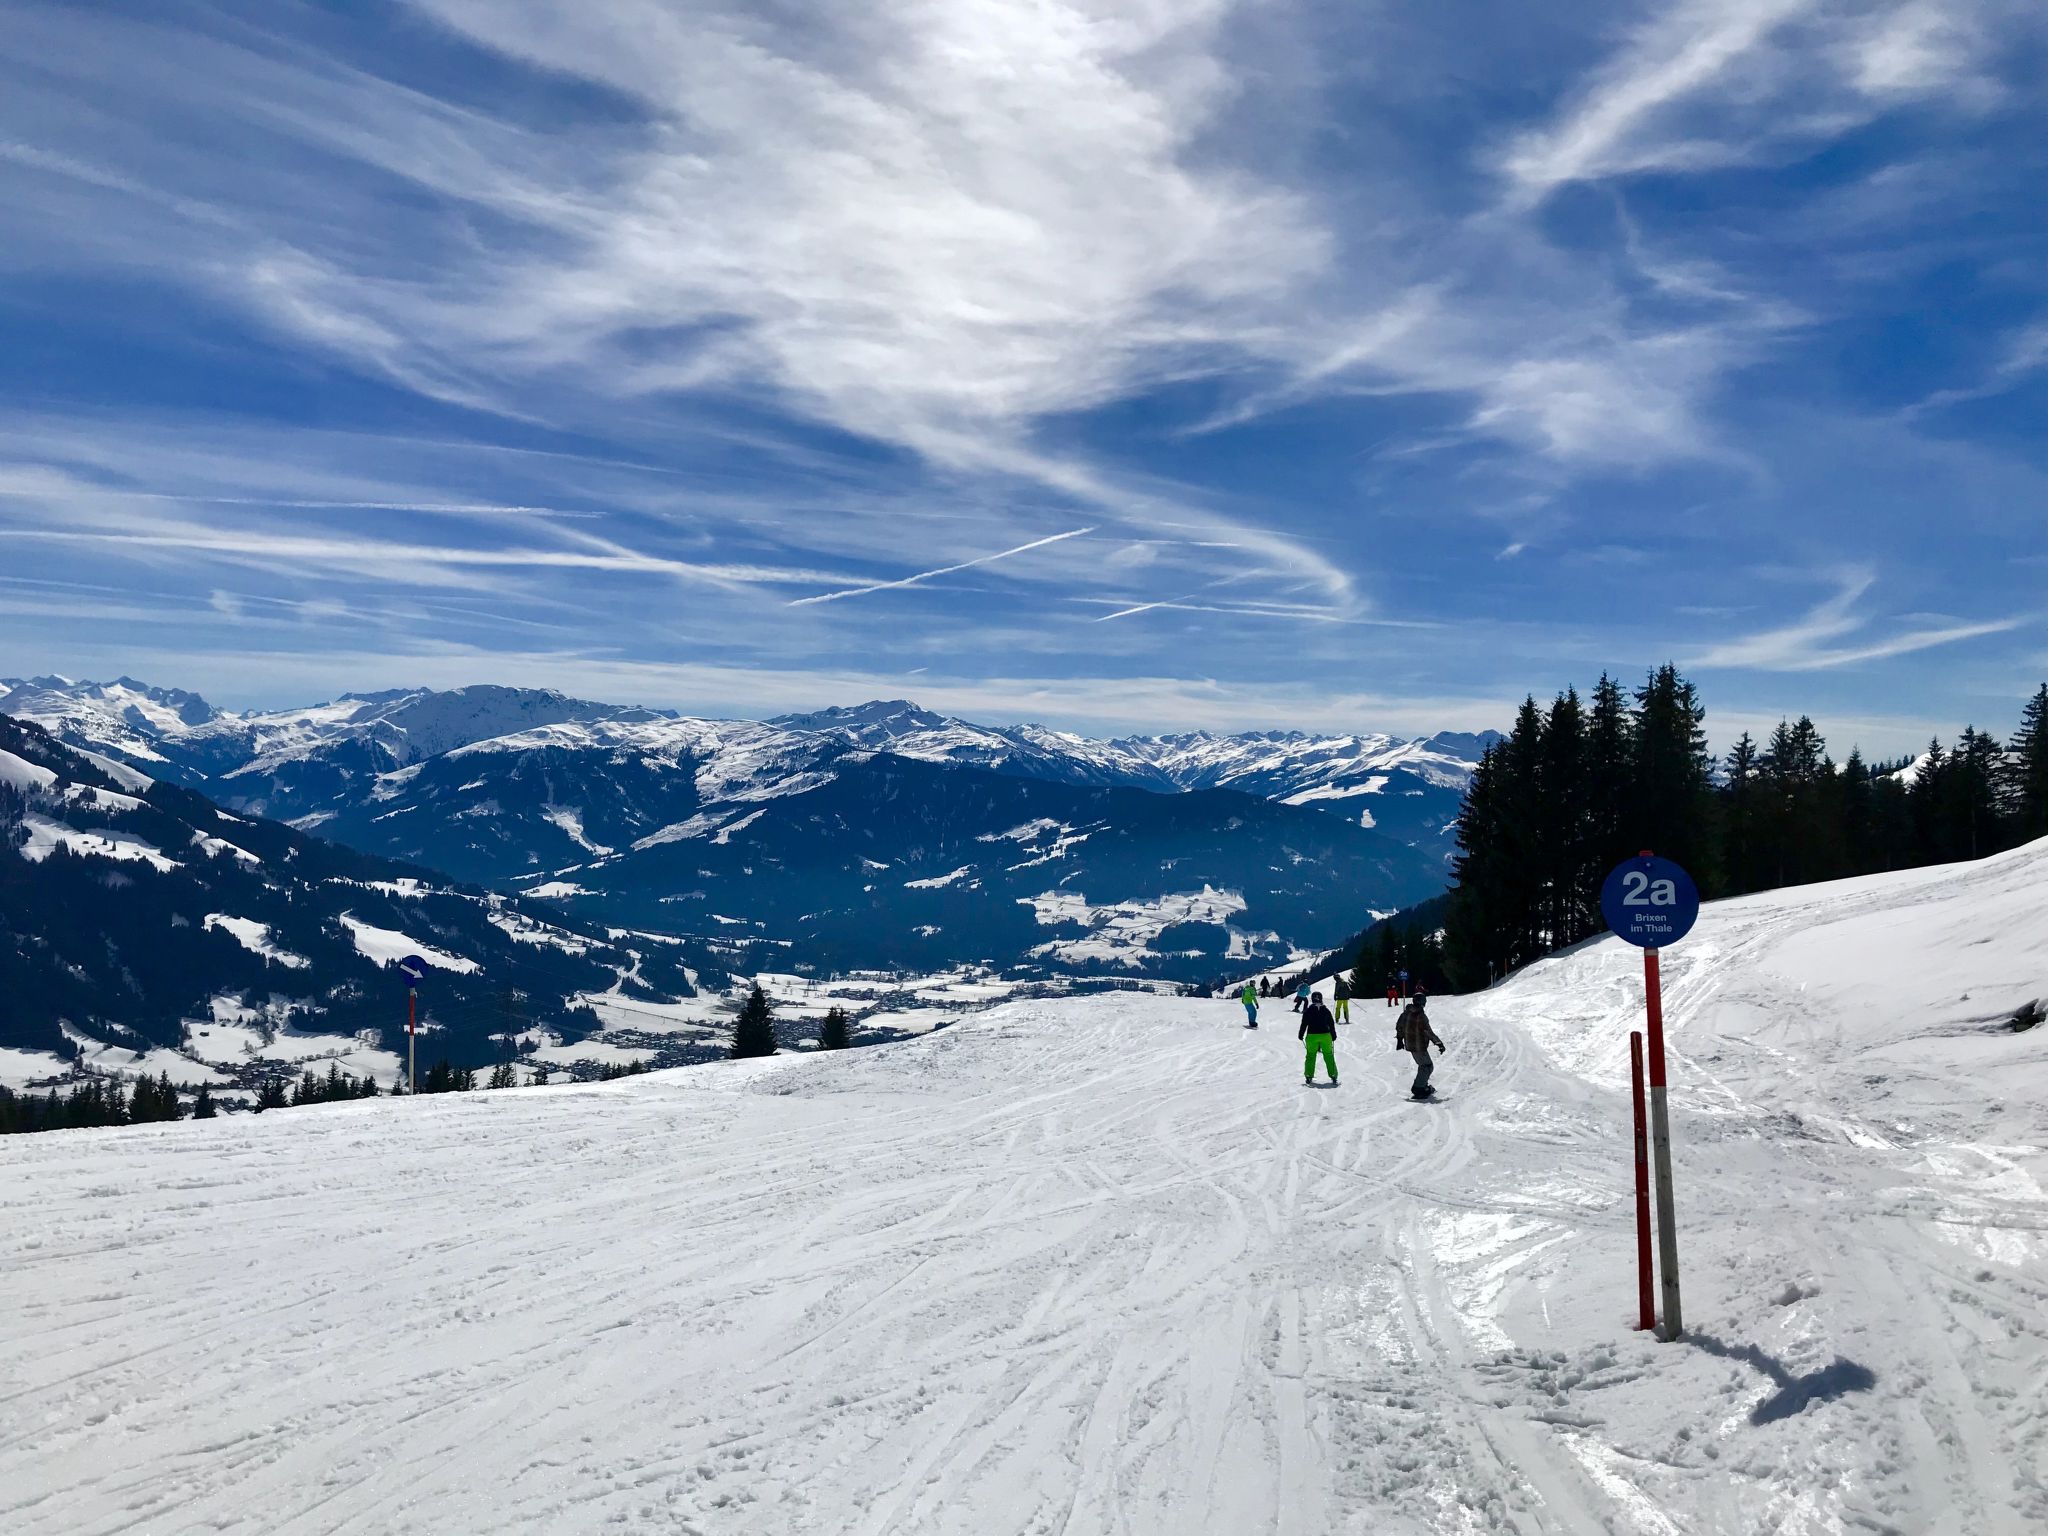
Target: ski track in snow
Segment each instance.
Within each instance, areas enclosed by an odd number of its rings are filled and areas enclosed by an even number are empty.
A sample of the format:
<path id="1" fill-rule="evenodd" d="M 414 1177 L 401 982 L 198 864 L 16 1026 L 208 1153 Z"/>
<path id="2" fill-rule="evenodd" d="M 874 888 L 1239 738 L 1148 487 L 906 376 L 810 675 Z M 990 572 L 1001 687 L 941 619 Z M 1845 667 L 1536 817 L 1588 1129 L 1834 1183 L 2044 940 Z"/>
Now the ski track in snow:
<path id="1" fill-rule="evenodd" d="M 1785 996 L 1768 954 L 1813 940 L 1809 911 L 1786 900 L 1724 904 L 1669 958 L 1679 1204 L 1691 1343 L 1661 1344 L 1636 1332 L 1625 1055 L 1634 952 L 1593 945 L 1480 998 L 1436 1003 L 1445 1103 L 1411 1104 L 1387 1010 L 1359 1001 L 1338 1045 L 1343 1087 L 1306 1089 L 1285 1005 L 1248 1033 L 1236 1005 L 1134 995 L 1011 1004 L 946 1032 L 883 1049 L 686 1069 L 623 1084 L 354 1104 L 197 1124 L 11 1138 L 0 1144 L 0 1252 L 11 1304 L 0 1317 L 0 1523 L 19 1535 L 206 1529 L 231 1532 L 1158 1533 L 2035 1532 L 2048 1527 L 2048 1229 L 2037 1093 L 1998 1101 L 1995 1144 L 1942 1115 L 1963 1084 L 1924 1055 L 1915 1132 L 1860 1114 L 1847 1084 L 1871 1053 L 1816 993 L 1794 994 L 1758 1053 L 1753 999 Z M 2048 1030 L 2004 1042 L 2038 1087 Z"/>

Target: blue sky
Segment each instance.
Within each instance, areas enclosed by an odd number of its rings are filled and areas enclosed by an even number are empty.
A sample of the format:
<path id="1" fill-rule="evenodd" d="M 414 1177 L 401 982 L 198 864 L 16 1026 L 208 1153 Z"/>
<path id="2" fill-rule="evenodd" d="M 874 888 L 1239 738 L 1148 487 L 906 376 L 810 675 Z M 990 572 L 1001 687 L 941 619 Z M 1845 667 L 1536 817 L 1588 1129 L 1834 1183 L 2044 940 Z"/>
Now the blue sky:
<path id="1" fill-rule="evenodd" d="M 523 682 L 710 713 L 756 714 L 899 693 L 966 714 L 1105 730 L 1310 725 L 1407 731 L 1498 724 L 1519 695 L 1676 658 L 1705 689 L 1716 737 L 1810 710 L 1838 745 L 1891 753 L 1973 721 L 2004 732 L 2048 667 L 2048 39 L 2037 0 L 1703 0 L 1674 4 L 1400 6 L 1287 0 L 458 1 L 8 5 L 0 55 L 0 672 L 130 673 L 251 706 L 408 683 Z"/>

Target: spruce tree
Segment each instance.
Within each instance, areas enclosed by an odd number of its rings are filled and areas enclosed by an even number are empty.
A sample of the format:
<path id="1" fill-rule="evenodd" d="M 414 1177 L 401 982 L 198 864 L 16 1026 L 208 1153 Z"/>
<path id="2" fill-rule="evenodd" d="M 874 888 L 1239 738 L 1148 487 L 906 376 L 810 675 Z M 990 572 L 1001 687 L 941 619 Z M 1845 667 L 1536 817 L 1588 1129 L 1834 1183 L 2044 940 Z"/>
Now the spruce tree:
<path id="1" fill-rule="evenodd" d="M 1633 789 L 1634 827 L 1639 844 L 1686 867 L 1704 891 L 1718 890 L 1719 868 L 1712 836 L 1711 764 L 1704 727 L 1705 713 L 1694 685 L 1682 678 L 1674 666 L 1667 664 L 1653 671 L 1636 694 Z"/>
<path id="2" fill-rule="evenodd" d="M 196 1120 L 216 1117 L 218 1113 L 208 1085 L 202 1083 L 198 1090 L 192 1110 L 192 1118 Z"/>
<path id="3" fill-rule="evenodd" d="M 735 1059 L 770 1056 L 778 1053 L 770 1004 L 762 988 L 756 983 L 735 1020 L 731 1054 Z"/>
<path id="4" fill-rule="evenodd" d="M 1585 718 L 1576 689 L 1568 689 L 1555 699 L 1543 724 L 1539 787 L 1544 806 L 1540 840 L 1543 855 L 1547 928 L 1551 948 L 1571 944 L 1593 932 L 1599 881 L 1606 871 L 1594 869 Z"/>
<path id="5" fill-rule="evenodd" d="M 2043 684 L 2025 707 L 2020 727 L 2010 743 L 2006 771 L 2006 797 L 2016 839 L 2027 842 L 2048 835 L 2048 684 Z"/>
<path id="6" fill-rule="evenodd" d="M 1588 781 L 1587 802 L 1590 842 L 1589 854 L 1599 879 L 1624 859 L 1638 852 L 1643 845 L 1631 826 L 1632 780 L 1634 769 L 1633 722 L 1625 690 L 1610 676 L 1603 673 L 1593 692 L 1587 722 L 1585 758 Z"/>
<path id="7" fill-rule="evenodd" d="M 835 1006 L 828 1011 L 821 1024 L 819 1034 L 819 1048 L 825 1050 L 843 1050 L 850 1046 L 850 1028 L 848 1018 L 843 1008 Z"/>

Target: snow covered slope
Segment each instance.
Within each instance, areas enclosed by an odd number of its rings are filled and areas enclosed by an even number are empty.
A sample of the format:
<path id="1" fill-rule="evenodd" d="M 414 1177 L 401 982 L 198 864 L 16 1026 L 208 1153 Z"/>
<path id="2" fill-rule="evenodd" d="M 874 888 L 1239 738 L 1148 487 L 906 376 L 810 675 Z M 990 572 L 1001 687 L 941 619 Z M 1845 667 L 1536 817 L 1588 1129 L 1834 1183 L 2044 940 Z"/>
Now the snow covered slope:
<path id="1" fill-rule="evenodd" d="M 2048 1528 L 2047 1028 L 2014 1033 L 2001 1016 L 2048 991 L 2048 843 L 1985 864 L 1722 903 L 1669 958 L 1679 1196 L 1691 1341 L 1664 1345 L 1635 1332 L 1624 1036 L 1639 1007 L 1637 956 L 1608 941 L 1536 967 L 1484 997 L 1439 1003 L 1444 1102 L 1412 1105 L 1384 1016 L 1365 1008 L 1340 1042 L 1341 1088 L 1304 1089 L 1292 1029 L 1241 1030 L 1233 1005 L 1133 996 L 1012 1004 L 935 1036 L 885 1049 L 701 1067 L 619 1085 L 334 1106 L 218 1122 L 1 1141 L 0 1518 L 23 1536 L 160 1529 L 271 1532 L 1219 1533 L 2030 1533 Z"/>

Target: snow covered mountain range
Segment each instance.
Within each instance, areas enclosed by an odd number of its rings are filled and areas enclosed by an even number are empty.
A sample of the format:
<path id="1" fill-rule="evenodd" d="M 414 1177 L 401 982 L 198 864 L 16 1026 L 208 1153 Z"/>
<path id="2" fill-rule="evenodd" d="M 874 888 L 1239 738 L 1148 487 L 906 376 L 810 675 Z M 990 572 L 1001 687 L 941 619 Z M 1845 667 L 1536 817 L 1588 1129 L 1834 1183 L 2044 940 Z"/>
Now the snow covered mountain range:
<path id="1" fill-rule="evenodd" d="M 422 868 L 362 853 L 270 821 L 227 813 L 197 793 L 155 780 L 112 758 L 66 748 L 33 723 L 0 716 L 0 1055 L 16 1079 L 58 1072 L 76 1056 L 114 1070 L 168 1071 L 176 1083 L 246 1084 L 257 1066 L 323 1058 L 389 1082 L 404 1046 L 405 987 L 393 966 L 411 953 L 424 958 L 433 973 L 420 990 L 428 1053 L 474 1064 L 505 1054 L 501 1036 L 535 1034 L 534 1044 L 556 1044 L 602 1027 L 585 999 L 627 993 L 649 1003 L 692 996 L 694 977 L 718 962 L 706 946 L 640 940 L 562 918 L 558 910 L 510 896 L 451 886 Z"/>
<path id="2" fill-rule="evenodd" d="M 1035 726 L 988 728 L 892 701 L 761 722 L 710 721 L 508 687 L 389 692 L 274 713 L 226 714 L 193 695 L 121 679 L 108 684 L 41 678 L 0 682 L 0 711 L 39 722 L 61 739 L 195 789 L 239 814 L 268 816 L 360 849 L 558 903 L 590 920 L 676 933 L 789 940 L 821 964 L 925 967 L 976 961 L 1071 972 L 1101 969 L 1191 979 L 1336 943 L 1370 919 L 1441 890 L 1458 800 L 1484 739 L 1262 733 L 1096 741 Z"/>

